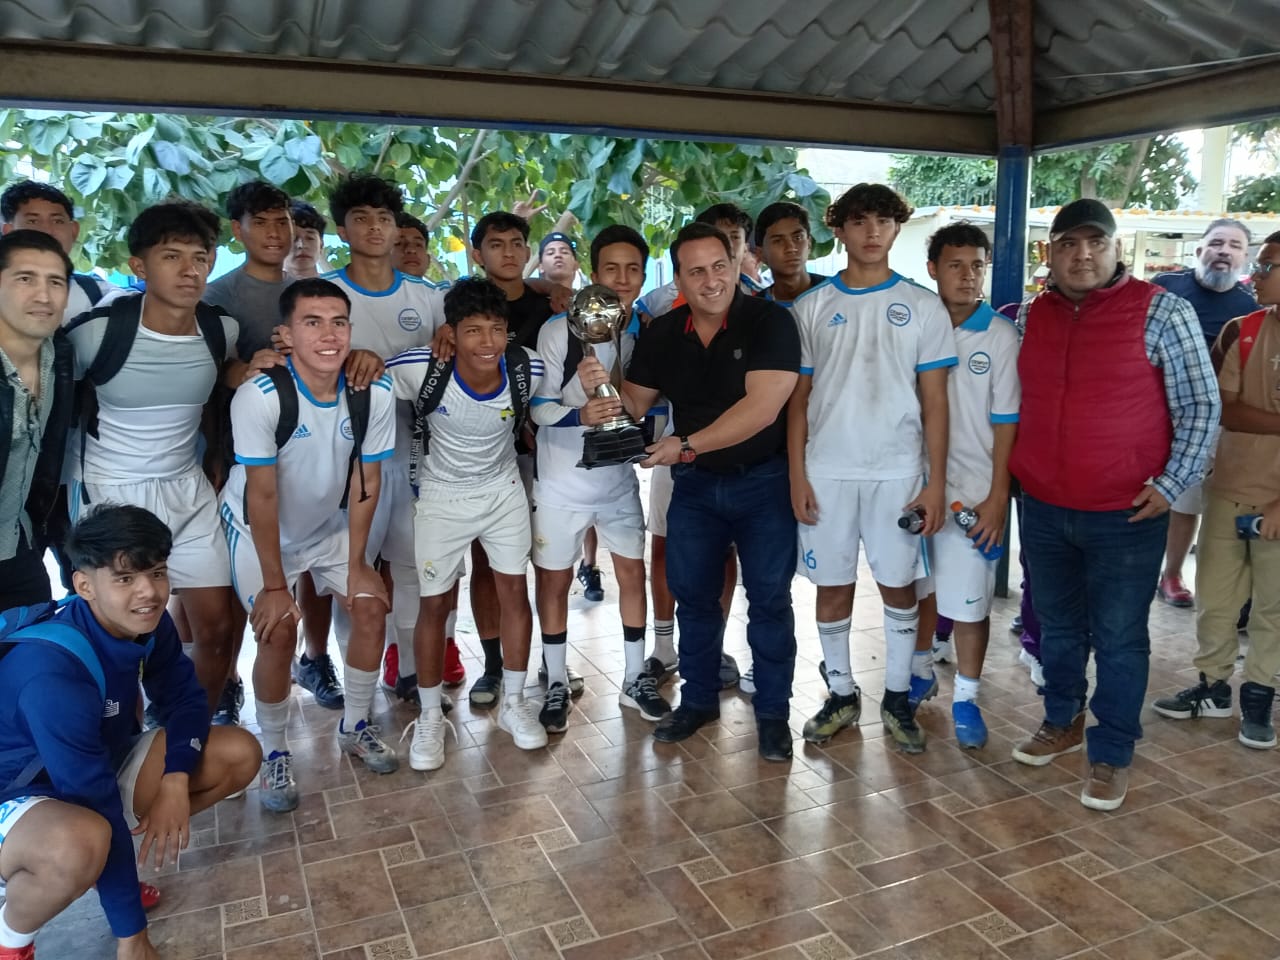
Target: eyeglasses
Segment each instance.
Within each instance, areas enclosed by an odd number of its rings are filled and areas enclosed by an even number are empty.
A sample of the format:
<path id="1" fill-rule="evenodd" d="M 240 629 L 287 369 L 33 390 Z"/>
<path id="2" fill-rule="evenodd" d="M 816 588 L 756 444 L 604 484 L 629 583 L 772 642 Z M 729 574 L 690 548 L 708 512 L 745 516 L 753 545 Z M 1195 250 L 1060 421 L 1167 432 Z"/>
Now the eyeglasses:
<path id="1" fill-rule="evenodd" d="M 1275 269 L 1280 265 L 1280 263 L 1256 261 L 1250 265 L 1250 276 L 1255 276 L 1261 278 L 1265 278 Z"/>

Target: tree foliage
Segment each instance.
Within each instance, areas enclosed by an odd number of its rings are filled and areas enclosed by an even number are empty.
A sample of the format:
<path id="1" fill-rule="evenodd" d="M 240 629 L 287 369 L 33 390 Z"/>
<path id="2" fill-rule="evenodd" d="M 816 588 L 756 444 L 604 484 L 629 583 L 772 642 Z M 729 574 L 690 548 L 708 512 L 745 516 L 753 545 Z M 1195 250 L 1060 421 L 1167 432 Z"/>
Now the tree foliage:
<path id="1" fill-rule="evenodd" d="M 1115 143 L 1087 149 L 1055 152 L 1036 156 L 1032 163 L 1031 206 L 1056 206 L 1081 197 L 1099 198 L 1113 207 L 1145 206 L 1157 209 L 1175 209 L 1179 197 L 1192 191 L 1197 183 L 1190 173 L 1187 150 L 1175 137 L 1164 135 L 1125 143 Z M 894 156 L 889 180 L 916 205 L 949 205 L 990 204 L 995 202 L 996 164 L 992 159 L 907 155 Z"/>
<path id="2" fill-rule="evenodd" d="M 1280 213 L 1280 173 L 1256 175 L 1236 181 L 1229 201 L 1231 210 L 1270 213 Z M 1247 145 L 1253 154 L 1274 159 L 1280 151 L 1280 119 L 1239 124 L 1233 130 L 1233 140 Z"/>
<path id="3" fill-rule="evenodd" d="M 588 238 L 612 222 L 639 228 L 656 251 L 665 248 L 696 210 L 715 202 L 736 202 L 753 214 L 770 202 L 786 198 L 802 204 L 814 218 L 815 256 L 830 250 L 832 239 L 821 218 L 830 197 L 797 163 L 792 148 L 535 132 L 401 126 L 335 121 L 311 121 L 130 113 L 66 112 L 0 109 L 0 174 L 5 182 L 34 173 L 62 187 L 82 210 L 79 265 L 117 266 L 126 262 L 126 228 L 142 208 L 175 195 L 204 203 L 223 213 L 224 196 L 239 183 L 260 177 L 327 212 L 327 191 L 339 176 L 350 171 L 375 172 L 404 186 L 410 211 L 431 224 L 433 253 L 462 248 L 474 220 L 488 211 L 510 208 L 536 191 L 547 208 L 533 219 L 533 236 L 547 232 L 569 212 L 581 223 L 576 233 Z"/>

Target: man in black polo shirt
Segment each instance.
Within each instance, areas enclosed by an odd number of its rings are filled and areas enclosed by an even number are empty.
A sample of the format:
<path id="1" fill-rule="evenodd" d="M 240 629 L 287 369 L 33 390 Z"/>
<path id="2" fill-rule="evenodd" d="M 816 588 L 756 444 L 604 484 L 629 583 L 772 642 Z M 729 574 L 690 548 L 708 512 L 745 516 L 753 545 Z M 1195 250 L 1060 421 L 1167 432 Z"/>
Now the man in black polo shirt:
<path id="1" fill-rule="evenodd" d="M 770 301 L 742 296 L 737 287 L 736 265 L 727 235 L 713 226 L 695 222 L 682 229 L 670 249 L 676 283 L 687 304 L 655 319 L 639 338 L 622 392 L 628 410 L 639 420 L 661 394 L 672 402 L 675 434 L 653 444 L 642 466 L 673 465 L 674 490 L 668 516 L 667 579 L 677 601 L 680 630 L 679 672 L 684 680 L 681 705 L 656 726 L 654 738 L 667 742 L 683 740 L 719 715 L 719 672 L 724 623 L 720 602 L 726 551 L 736 544 L 749 604 L 748 642 L 752 650 L 756 691 L 754 701 L 761 755 L 768 760 L 787 761 L 792 752 L 788 715 L 796 647 L 790 585 L 796 566 L 796 523 L 789 506 L 789 484 L 785 456 L 785 405 L 799 373 L 800 339 L 792 314 Z M 601 367 L 584 384 L 603 382 Z"/>

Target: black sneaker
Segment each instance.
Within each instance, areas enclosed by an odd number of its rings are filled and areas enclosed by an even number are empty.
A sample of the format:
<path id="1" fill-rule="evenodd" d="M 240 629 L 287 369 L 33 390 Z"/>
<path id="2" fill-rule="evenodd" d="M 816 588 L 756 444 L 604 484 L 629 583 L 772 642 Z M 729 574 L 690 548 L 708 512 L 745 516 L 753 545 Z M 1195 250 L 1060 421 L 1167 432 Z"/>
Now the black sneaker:
<path id="1" fill-rule="evenodd" d="M 1162 716 L 1173 719 L 1190 719 L 1202 716 L 1207 717 L 1224 718 L 1232 716 L 1232 691 L 1227 681 L 1220 679 L 1209 684 L 1204 673 L 1200 673 L 1198 684 L 1170 696 L 1157 699 L 1152 705 L 1153 711 Z"/>
<path id="2" fill-rule="evenodd" d="M 601 573 L 597 566 L 588 566 L 585 561 L 581 562 L 577 571 L 577 578 L 582 584 L 584 589 L 583 594 L 588 601 L 597 602 L 604 600 L 604 593 L 601 580 Z"/>
<path id="3" fill-rule="evenodd" d="M 656 678 L 646 673 L 642 673 L 634 680 L 625 686 L 619 695 L 619 704 L 624 707 L 636 709 L 644 720 L 657 722 L 672 711 L 668 702 L 658 691 Z"/>
<path id="4" fill-rule="evenodd" d="M 228 679 L 224 685 L 223 691 L 214 714 L 211 720 L 211 725 L 228 726 L 240 726 L 240 711 L 244 703 L 244 685 L 242 680 L 234 679 Z"/>
<path id="5" fill-rule="evenodd" d="M 539 721 L 548 733 L 563 733 L 567 728 L 567 719 L 571 704 L 569 691 L 565 684 L 557 682 L 550 686 L 545 695 L 543 705 L 539 713 Z"/>
<path id="6" fill-rule="evenodd" d="M 642 672 L 660 683 L 675 673 L 679 661 L 674 661 L 669 664 L 665 663 L 659 658 L 654 655 L 644 660 Z"/>
<path id="7" fill-rule="evenodd" d="M 317 704 L 327 709 L 340 710 L 344 708 L 345 702 L 342 688 L 337 679 L 334 665 L 331 657 L 325 653 L 313 660 L 308 659 L 305 654 L 291 664 L 292 675 L 297 684 L 312 693 Z"/>
<path id="8" fill-rule="evenodd" d="M 1267 749 L 1275 747 L 1277 742 L 1272 719 L 1272 709 L 1275 696 L 1275 688 L 1249 681 L 1242 684 L 1240 689 L 1241 722 L 1238 737 L 1240 744 L 1257 749 Z"/>
<path id="9" fill-rule="evenodd" d="M 396 683 L 392 686 L 388 686 L 383 680 L 383 688 L 400 701 L 417 707 L 421 706 L 416 673 L 403 676 L 397 676 Z"/>

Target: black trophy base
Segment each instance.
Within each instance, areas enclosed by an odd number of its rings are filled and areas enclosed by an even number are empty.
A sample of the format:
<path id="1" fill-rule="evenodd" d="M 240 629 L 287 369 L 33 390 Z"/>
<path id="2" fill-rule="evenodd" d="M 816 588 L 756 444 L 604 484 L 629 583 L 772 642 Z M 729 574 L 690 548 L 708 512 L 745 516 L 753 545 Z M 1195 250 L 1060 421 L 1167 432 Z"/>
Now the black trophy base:
<path id="1" fill-rule="evenodd" d="M 645 436 L 640 426 L 634 424 L 620 429 L 612 430 L 588 431 L 584 436 L 584 446 L 582 458 L 576 466 L 588 469 L 639 462 L 647 458 Z"/>

